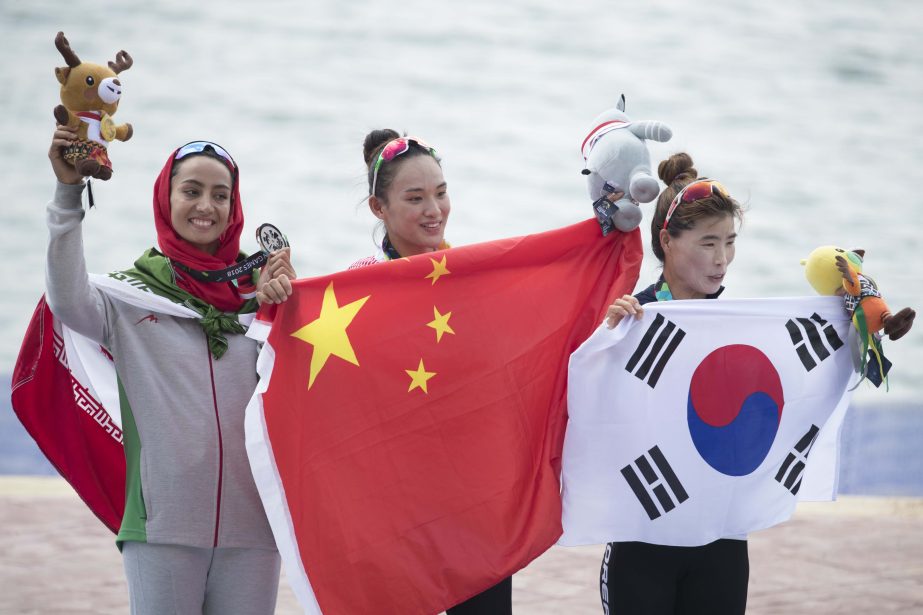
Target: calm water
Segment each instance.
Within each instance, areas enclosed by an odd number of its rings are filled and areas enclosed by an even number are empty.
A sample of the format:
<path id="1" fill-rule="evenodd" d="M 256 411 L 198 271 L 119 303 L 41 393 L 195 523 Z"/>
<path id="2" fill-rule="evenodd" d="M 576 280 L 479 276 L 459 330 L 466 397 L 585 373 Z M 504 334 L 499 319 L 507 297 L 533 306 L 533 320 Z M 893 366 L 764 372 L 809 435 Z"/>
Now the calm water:
<path id="1" fill-rule="evenodd" d="M 228 147 L 240 164 L 248 227 L 244 249 L 254 249 L 251 230 L 265 220 L 279 225 L 294 243 L 297 270 L 306 277 L 336 270 L 371 251 L 373 219 L 361 202 L 365 188 L 360 142 L 369 129 L 388 126 L 423 136 L 440 150 L 453 201 L 449 240 L 461 244 L 555 228 L 589 216 L 578 148 L 592 119 L 625 92 L 633 119 L 662 119 L 675 129 L 672 143 L 651 145 L 654 161 L 681 149 L 692 153 L 702 174 L 720 178 L 749 209 L 728 281 L 728 297 L 811 294 L 798 261 L 817 245 L 831 243 L 868 249 L 866 270 L 878 280 L 891 307 L 923 306 L 919 198 L 923 177 L 923 38 L 919 34 L 923 4 L 894 0 L 755 3 L 721 0 L 693 9 L 676 0 L 645 2 L 510 0 L 506 2 L 266 2 L 259 5 L 171 0 L 113 3 L 72 0 L 65 23 L 60 2 L 0 3 L 0 46 L 3 50 L 0 161 L 6 194 L 0 230 L 6 291 L 0 297 L 0 373 L 9 373 L 31 311 L 43 288 L 44 206 L 54 188 L 46 154 L 58 89 L 52 70 L 63 63 L 52 42 L 62 27 L 80 57 L 97 62 L 111 59 L 120 47 L 132 53 L 136 65 L 121 75 L 125 93 L 116 119 L 134 124 L 135 138 L 110 149 L 117 173 L 111 182 L 94 184 L 99 207 L 87 216 L 84 231 L 90 270 L 103 271 L 126 266 L 154 239 L 150 210 L 152 182 L 169 151 L 188 140 L 207 137 Z M 923 325 L 885 349 L 895 364 L 890 393 L 862 387 L 856 401 L 869 406 L 918 405 L 923 389 Z M 646 285 L 657 273 L 649 261 L 641 279 Z"/>

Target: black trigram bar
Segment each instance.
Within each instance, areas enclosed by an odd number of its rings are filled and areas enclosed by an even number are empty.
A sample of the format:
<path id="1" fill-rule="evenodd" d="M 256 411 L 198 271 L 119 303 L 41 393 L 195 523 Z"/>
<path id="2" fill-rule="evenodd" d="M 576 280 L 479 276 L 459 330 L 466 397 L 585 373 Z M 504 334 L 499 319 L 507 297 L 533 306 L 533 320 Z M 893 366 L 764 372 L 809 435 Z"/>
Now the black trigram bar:
<path id="1" fill-rule="evenodd" d="M 685 332 L 672 322 L 665 319 L 662 314 L 658 313 L 644 335 L 638 347 L 627 363 L 625 369 L 643 381 L 647 379 L 647 383 L 651 388 L 655 387 L 667 363 L 685 336 Z M 661 353 L 661 349 L 666 345 L 666 349 Z M 640 367 L 635 371 L 640 361 Z"/>
<path id="2" fill-rule="evenodd" d="M 821 337 L 822 332 L 832 351 L 837 350 L 844 345 L 832 325 L 830 325 L 815 312 L 810 318 L 801 318 L 789 319 L 785 325 L 800 360 L 807 371 L 811 371 L 817 364 L 830 356 L 830 352 Z M 805 344 L 805 335 L 808 339 Z"/>
<path id="3" fill-rule="evenodd" d="M 801 484 L 801 480 L 808 456 L 819 431 L 819 427 L 812 424 L 809 430 L 799 440 L 783 462 L 774 478 L 794 495 L 798 493 Z"/>
<path id="4" fill-rule="evenodd" d="M 689 498 L 687 493 L 659 448 L 655 445 L 648 453 L 637 458 L 634 462 L 643 477 L 643 481 L 631 464 L 622 468 L 621 472 L 651 520 L 655 519 L 669 512 Z M 658 508 L 651 494 L 655 496 L 663 511 Z"/>

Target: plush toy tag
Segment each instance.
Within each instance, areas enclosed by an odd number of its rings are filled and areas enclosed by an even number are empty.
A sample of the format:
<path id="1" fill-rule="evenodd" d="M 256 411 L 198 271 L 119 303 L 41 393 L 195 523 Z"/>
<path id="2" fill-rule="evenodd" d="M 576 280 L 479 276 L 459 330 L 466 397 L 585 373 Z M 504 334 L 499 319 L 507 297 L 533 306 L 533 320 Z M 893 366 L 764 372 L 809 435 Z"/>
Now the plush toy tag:
<path id="1" fill-rule="evenodd" d="M 603 237 L 615 229 L 615 226 L 611 218 L 619 209 L 605 197 L 601 197 L 593 203 L 593 208 L 596 219 L 601 229 Z"/>

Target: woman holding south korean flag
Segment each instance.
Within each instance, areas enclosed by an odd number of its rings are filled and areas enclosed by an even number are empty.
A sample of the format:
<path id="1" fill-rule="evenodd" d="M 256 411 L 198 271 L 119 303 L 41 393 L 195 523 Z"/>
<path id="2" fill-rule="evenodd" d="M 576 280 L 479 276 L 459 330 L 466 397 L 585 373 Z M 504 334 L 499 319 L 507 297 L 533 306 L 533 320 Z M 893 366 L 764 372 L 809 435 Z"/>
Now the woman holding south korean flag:
<path id="1" fill-rule="evenodd" d="M 680 152 L 659 163 L 658 174 L 667 187 L 659 197 L 651 225 L 651 243 L 654 254 L 663 263 L 663 273 L 656 282 L 634 296 L 626 295 L 614 302 L 607 312 L 607 324 L 611 329 L 627 316 L 641 318 L 644 304 L 661 301 L 717 298 L 724 289 L 722 284 L 728 268 L 734 259 L 738 223 L 742 217 L 741 206 L 718 181 L 699 178 L 691 156 Z M 744 614 L 746 607 L 749 567 L 746 536 L 731 536 L 705 545 L 692 547 L 651 544 L 643 542 L 615 542 L 607 544 L 601 570 L 601 598 L 605 613 L 644 613 L 650 615 L 685 613 L 707 613 L 717 615 Z"/>

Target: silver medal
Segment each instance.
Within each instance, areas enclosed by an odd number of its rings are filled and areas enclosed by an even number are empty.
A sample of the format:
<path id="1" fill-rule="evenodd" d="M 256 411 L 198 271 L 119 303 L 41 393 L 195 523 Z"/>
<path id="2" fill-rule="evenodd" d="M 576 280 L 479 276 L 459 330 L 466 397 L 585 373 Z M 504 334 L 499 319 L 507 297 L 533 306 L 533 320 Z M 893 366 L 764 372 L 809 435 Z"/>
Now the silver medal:
<path id="1" fill-rule="evenodd" d="M 288 241 L 278 228 L 273 225 L 268 223 L 264 223 L 257 228 L 256 235 L 258 243 L 264 252 L 269 253 L 289 246 Z"/>

